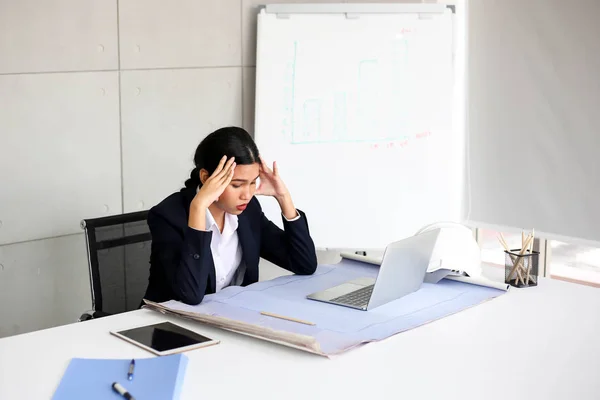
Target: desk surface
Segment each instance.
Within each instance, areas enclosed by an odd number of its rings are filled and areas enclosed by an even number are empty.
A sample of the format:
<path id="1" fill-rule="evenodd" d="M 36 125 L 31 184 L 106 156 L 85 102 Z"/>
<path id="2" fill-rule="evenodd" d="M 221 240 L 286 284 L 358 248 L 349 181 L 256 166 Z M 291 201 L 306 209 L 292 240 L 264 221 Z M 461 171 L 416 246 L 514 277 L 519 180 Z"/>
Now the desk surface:
<path id="1" fill-rule="evenodd" d="M 219 345 L 186 353 L 190 358 L 181 399 L 215 398 L 306 399 L 358 398 L 397 399 L 506 399 L 599 399 L 600 392 L 600 290 L 568 283 L 542 279 L 539 287 L 517 290 L 470 309 L 376 343 L 371 343 L 330 359 L 183 320 L 164 316 L 150 310 L 139 310 L 106 318 L 0 339 L 0 399 L 50 399 L 71 357 L 117 358 L 148 357 L 152 355 L 109 334 L 109 330 L 117 330 L 165 320 L 170 320 L 222 341 Z"/>

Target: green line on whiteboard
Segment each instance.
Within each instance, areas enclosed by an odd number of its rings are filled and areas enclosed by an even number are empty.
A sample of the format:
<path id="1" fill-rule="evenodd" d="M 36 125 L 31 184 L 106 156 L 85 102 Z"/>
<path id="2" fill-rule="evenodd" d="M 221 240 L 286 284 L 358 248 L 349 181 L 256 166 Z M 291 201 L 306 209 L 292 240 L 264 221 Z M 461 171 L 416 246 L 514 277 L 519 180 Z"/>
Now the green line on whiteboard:
<path id="1" fill-rule="evenodd" d="M 294 135 L 295 124 L 294 115 L 295 93 L 295 77 L 296 73 L 297 51 L 297 41 L 294 41 L 294 51 L 292 69 L 292 89 L 290 110 L 291 114 L 291 137 L 293 141 Z"/>

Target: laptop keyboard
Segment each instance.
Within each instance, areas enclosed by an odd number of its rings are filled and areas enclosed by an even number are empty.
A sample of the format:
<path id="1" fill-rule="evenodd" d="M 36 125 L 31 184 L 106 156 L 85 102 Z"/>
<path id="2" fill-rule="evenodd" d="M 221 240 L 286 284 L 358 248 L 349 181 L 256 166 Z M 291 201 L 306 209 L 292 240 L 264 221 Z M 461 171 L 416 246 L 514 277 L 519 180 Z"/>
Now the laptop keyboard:
<path id="1" fill-rule="evenodd" d="M 367 286 L 341 296 L 331 299 L 330 301 L 342 304 L 364 308 L 367 306 L 373 290 L 375 284 Z"/>

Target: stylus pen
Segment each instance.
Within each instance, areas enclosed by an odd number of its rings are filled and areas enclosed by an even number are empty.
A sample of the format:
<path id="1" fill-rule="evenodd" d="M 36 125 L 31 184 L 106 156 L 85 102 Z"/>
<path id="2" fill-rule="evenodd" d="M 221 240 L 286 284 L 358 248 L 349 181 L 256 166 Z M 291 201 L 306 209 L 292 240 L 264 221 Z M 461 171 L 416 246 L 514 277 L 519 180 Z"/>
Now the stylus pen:
<path id="1" fill-rule="evenodd" d="M 119 383 L 115 382 L 112 385 L 113 390 L 118 393 L 126 399 L 129 400 L 135 400 L 133 396 L 122 386 Z"/>
<path id="2" fill-rule="evenodd" d="M 132 359 L 129 366 L 128 375 L 128 380 L 132 381 L 134 372 L 135 365 L 135 361 L 136 360 Z"/>

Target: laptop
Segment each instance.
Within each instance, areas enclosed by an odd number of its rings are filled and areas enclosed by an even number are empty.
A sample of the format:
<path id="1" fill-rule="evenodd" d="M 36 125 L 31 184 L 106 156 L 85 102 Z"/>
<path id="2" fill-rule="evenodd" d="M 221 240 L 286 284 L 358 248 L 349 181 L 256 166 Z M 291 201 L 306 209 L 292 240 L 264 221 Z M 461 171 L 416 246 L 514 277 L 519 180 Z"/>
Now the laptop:
<path id="1" fill-rule="evenodd" d="M 418 290 L 423 282 L 441 229 L 436 229 L 389 244 L 385 250 L 378 274 L 376 278 L 359 278 L 322 291 L 313 293 L 307 296 L 308 299 L 367 311 L 407 295 Z"/>

